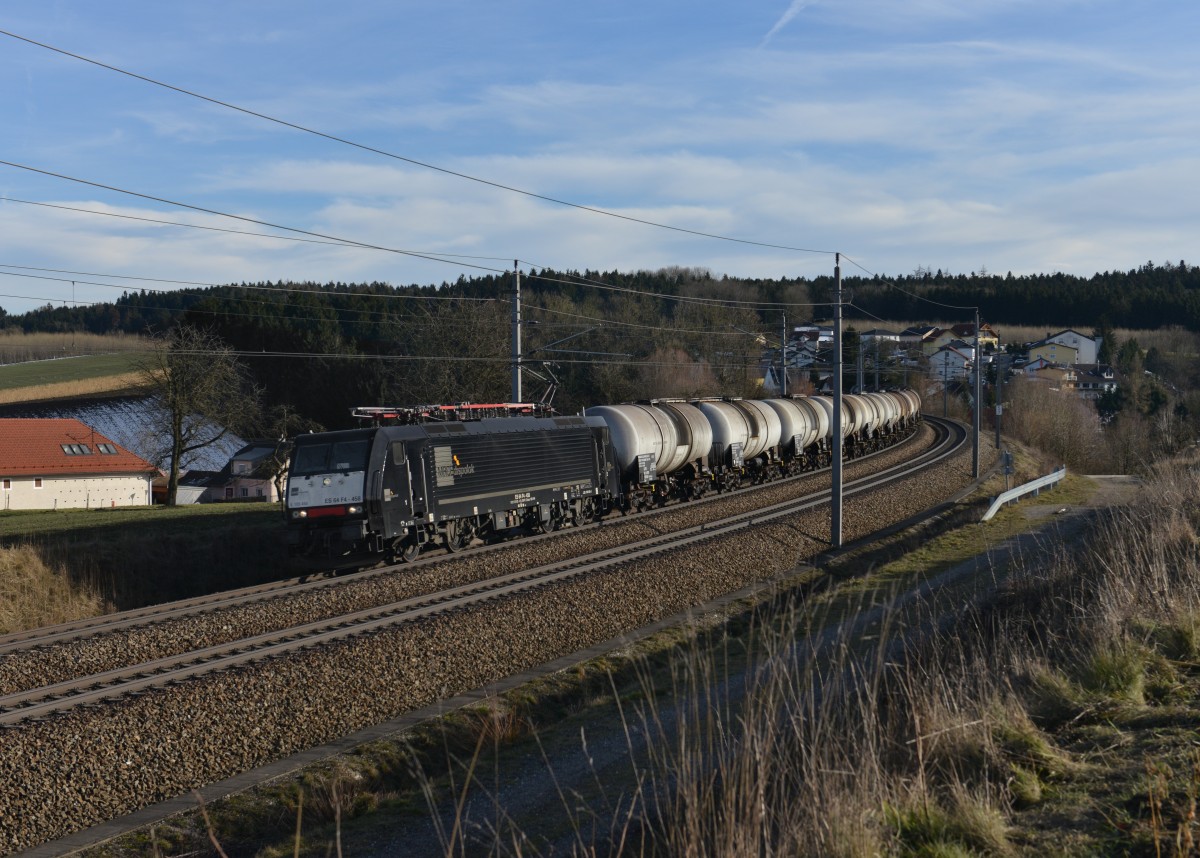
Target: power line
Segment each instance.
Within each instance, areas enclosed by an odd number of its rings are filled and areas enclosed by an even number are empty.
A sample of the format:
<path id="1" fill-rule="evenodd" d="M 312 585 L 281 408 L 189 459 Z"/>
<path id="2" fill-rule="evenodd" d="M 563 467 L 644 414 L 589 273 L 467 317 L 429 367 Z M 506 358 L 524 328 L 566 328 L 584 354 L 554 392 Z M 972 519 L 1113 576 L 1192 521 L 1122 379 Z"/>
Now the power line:
<path id="1" fill-rule="evenodd" d="M 726 336 L 743 337 L 747 334 L 710 329 L 692 329 L 650 325 L 566 312 L 527 303 L 526 310 L 543 312 L 598 324 L 606 329 L 608 336 L 633 337 L 634 331 L 616 330 L 620 328 L 632 328 L 638 331 L 663 332 L 673 334 L 702 334 L 708 336 Z M 337 314 L 337 318 L 314 316 L 287 315 L 288 321 L 313 321 L 328 322 L 341 326 L 374 324 L 370 319 L 347 319 L 341 317 L 346 314 L 382 317 L 379 321 L 391 319 L 404 320 L 409 317 L 397 317 L 386 311 L 330 306 L 330 312 Z M 219 317 L 262 319 L 263 313 L 240 312 L 220 307 L 193 306 L 189 308 L 169 307 L 136 304 L 128 306 L 128 310 L 137 312 L 154 311 L 173 313 L 185 311 Z M 117 289 L 126 289 L 120 285 L 0 271 L 0 275 L 67 283 L 71 282 Z M 77 306 L 91 306 L 88 302 L 31 295 L 0 293 L 0 297 Z M 437 324 L 462 329 L 478 327 L 478 322 L 466 321 L 459 323 L 441 317 Z M 499 303 L 495 298 L 460 298 L 439 296 L 439 300 L 479 303 Z M 537 328 L 577 328 L 577 324 L 552 324 L 538 321 Z M 291 293 L 336 296 L 318 291 L 296 290 L 278 290 Z M 261 301 L 242 302 L 265 307 L 277 306 Z M 230 286 L 231 289 L 255 288 L 263 290 L 267 287 Z M 167 294 L 172 290 L 150 289 L 157 294 Z M 404 297 L 406 296 L 368 295 L 364 297 Z M 365 293 L 345 293 L 361 296 Z"/>
<path id="2" fill-rule="evenodd" d="M 658 331 L 673 333 L 688 333 L 714 335 L 747 336 L 744 334 L 733 334 L 729 332 L 715 331 L 710 328 L 700 329 L 686 329 L 664 326 L 659 326 L 614 320 L 581 314 L 577 314 L 531 304 L 523 304 L 523 309 L 532 312 L 543 312 L 584 321 L 600 323 L 606 327 L 623 327 L 641 330 Z"/>
<path id="3" fill-rule="evenodd" d="M 679 227 L 572 202 L 536 193 L 435 165 L 356 142 L 281 119 L 170 84 L 1 29 L 0 34 L 26 43 L 197 99 L 283 126 L 375 154 L 501 190 L 591 213 L 653 227 L 701 237 L 748 245 L 807 253 L 833 255 L 835 251 L 790 246 L 743 239 Z"/>
<path id="4" fill-rule="evenodd" d="M 87 272 L 0 263 L 0 269 L 14 268 L 20 271 L 0 271 L 0 275 L 65 283 L 75 283 L 127 291 L 129 286 L 92 280 L 80 280 L 79 277 L 102 277 L 131 280 L 143 283 L 161 283 L 222 289 L 266 292 L 270 294 L 294 294 L 334 299 L 342 297 L 380 298 L 390 300 L 424 300 L 469 303 L 499 303 L 501 298 L 479 298 L 443 295 L 430 296 L 348 291 L 331 291 L 322 288 L 298 289 L 279 286 L 259 286 L 240 284 L 216 284 L 199 281 L 172 280 L 103 273 Z M 526 303 L 527 309 L 600 324 L 610 328 L 623 327 L 680 334 L 701 334 L 723 336 L 742 336 L 709 328 L 695 329 L 627 322 L 604 317 L 573 313 L 541 306 L 535 303 Z M 45 300 L 65 304 L 86 305 L 90 302 L 61 299 L 48 299 L 43 296 L 5 294 L 0 297 L 38 301 Z M 353 307 L 338 307 L 331 304 L 331 312 L 387 316 L 389 311 L 369 310 Z M 216 315 L 255 317 L 253 313 L 239 313 L 223 309 L 193 308 L 196 312 L 207 312 Z M 143 286 L 142 290 L 167 295 L 176 290 Z M 174 312 L 181 308 L 135 306 L 136 310 L 160 310 Z M 714 309 L 745 309 L 714 302 Z M 320 317 L 289 316 L 290 319 L 319 321 Z M 673 298 L 678 296 L 664 296 L 657 293 L 632 291 L 653 297 Z M 266 302 L 249 301 L 257 306 L 275 306 Z M 47 273 L 67 274 L 72 277 L 51 277 Z M 548 278 L 538 278 L 552 282 L 569 282 Z M 22 273 L 30 271 L 45 272 L 41 274 Z M 197 298 L 225 296 L 208 296 L 201 294 Z"/>
<path id="5" fill-rule="evenodd" d="M 457 262 L 434 255 L 386 247 L 278 224 L 189 204 L 62 174 L 47 170 L 0 159 L 0 164 L 101 189 L 201 212 L 318 238 L 327 239 L 350 246 L 384 251 L 417 258 L 497 273 L 507 273 L 504 269 L 500 269 L 463 262 Z"/>
<path id="6" fill-rule="evenodd" d="M 109 288 L 126 289 L 130 287 L 117 284 L 78 280 L 80 276 L 131 280 L 143 282 L 152 282 L 220 289 L 224 288 L 245 290 L 308 295 L 321 295 L 333 297 L 346 296 L 404 300 L 452 301 L 469 302 L 489 302 L 499 300 L 495 298 L 473 298 L 464 296 L 384 294 L 369 292 L 331 292 L 321 288 L 309 289 L 238 284 L 218 284 L 206 282 L 163 279 L 114 274 L 75 271 L 0 263 L 0 268 L 14 268 L 22 270 L 77 275 L 73 278 L 50 277 L 16 272 L 0 271 L 0 275 L 63 282 L 81 283 Z M 166 294 L 177 290 L 142 286 L 148 291 Z M 390 286 L 387 288 L 398 289 L 407 288 Z"/>
<path id="7" fill-rule="evenodd" d="M 115 213 L 26 200 L 6 196 L 0 197 L 0 201 L 10 202 L 100 216 L 152 223 L 177 227 L 286 241 L 348 247 L 358 246 L 343 240 L 328 240 L 308 239 L 291 236 L 285 236 L 170 221 Z M 396 250 L 400 253 L 423 253 L 449 259 L 472 259 L 492 261 L 507 261 L 508 256 L 502 257 L 446 253 L 435 251 L 410 251 Z"/>
<path id="8" fill-rule="evenodd" d="M 511 355 L 485 356 L 430 356 L 408 355 L 380 355 L 356 353 L 325 353 L 229 350 L 231 355 L 247 358 L 275 358 L 394 362 L 432 362 L 441 363 L 452 362 L 491 363 L 507 365 L 511 364 Z M 740 360 L 724 362 L 687 362 L 568 358 L 564 359 L 555 358 L 551 363 L 562 364 L 595 364 L 671 368 L 748 369 L 758 367 L 761 362 Z M 209 352 L 177 352 L 181 354 L 212 354 Z"/>
<path id="9" fill-rule="evenodd" d="M 871 271 L 844 254 L 842 254 L 842 258 L 877 280 L 882 285 L 888 286 L 915 299 L 937 306 L 949 309 L 978 311 L 978 306 L 964 306 L 948 304 L 930 299 L 909 291 L 901 287 L 892 280 L 883 278 L 876 273 Z"/>
<path id="10" fill-rule="evenodd" d="M 526 277 L 569 285 L 586 285 L 610 291 L 642 295 L 680 302 L 714 306 L 725 306 L 736 305 L 748 308 L 779 309 L 794 307 L 832 306 L 829 302 L 821 303 L 751 302 L 732 299 L 705 298 L 661 293 L 616 286 L 576 275 L 567 274 L 563 276 L 575 278 L 571 280 L 531 273 Z M 527 260 L 517 260 L 531 265 Z"/>

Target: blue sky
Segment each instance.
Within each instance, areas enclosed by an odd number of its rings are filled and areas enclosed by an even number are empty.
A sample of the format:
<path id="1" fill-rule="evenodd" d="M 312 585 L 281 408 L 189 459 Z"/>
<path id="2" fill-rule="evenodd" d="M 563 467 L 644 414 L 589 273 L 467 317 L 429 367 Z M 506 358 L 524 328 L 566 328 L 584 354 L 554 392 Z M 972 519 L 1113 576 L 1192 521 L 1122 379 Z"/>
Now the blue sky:
<path id="1" fill-rule="evenodd" d="M 1166 260 L 1200 262 L 1193 250 L 1200 235 L 1200 3 L 1090 0 L 886 0 L 706 2 L 373 2 L 214 2 L 185 4 L 123 0 L 7 0 L 0 9 L 0 29 L 223 101 L 397 155 L 544 195 L 701 232 L 846 255 L 871 273 L 902 274 L 923 266 L 954 271 L 1094 273 Z M 554 205 L 313 136 L 154 86 L 6 36 L 0 36 L 0 160 L 221 212 L 394 249 L 479 257 L 468 264 L 507 270 L 515 257 L 538 266 L 631 270 L 682 264 L 737 276 L 814 276 L 832 272 L 832 256 L 700 238 Z M 263 280 L 442 282 L 480 269 L 372 250 L 182 228 L 32 205 L 38 203 L 229 229 L 286 233 L 0 165 L 0 307 L 13 313 L 72 298 L 72 284 L 17 276 L 19 266 L 74 270 L 76 301 L 112 300 L 137 277 L 211 284 Z"/>

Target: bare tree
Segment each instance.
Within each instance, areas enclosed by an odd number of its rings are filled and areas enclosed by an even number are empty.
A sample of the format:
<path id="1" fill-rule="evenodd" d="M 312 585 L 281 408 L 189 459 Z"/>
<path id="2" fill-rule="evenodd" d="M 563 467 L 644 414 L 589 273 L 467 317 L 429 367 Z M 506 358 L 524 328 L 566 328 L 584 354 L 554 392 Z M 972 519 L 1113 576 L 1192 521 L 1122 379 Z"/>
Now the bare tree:
<path id="1" fill-rule="evenodd" d="M 167 505 L 176 505 L 180 471 L 185 460 L 196 451 L 213 445 L 228 435 L 253 426 L 259 416 L 258 391 L 251 383 L 244 367 L 229 347 L 211 332 L 188 326 L 179 326 L 157 340 L 155 348 L 137 367 L 142 389 L 166 425 L 166 436 L 158 455 L 158 464 L 168 467 Z"/>
<path id="2" fill-rule="evenodd" d="M 312 432 L 323 431 L 324 426 L 297 413 L 290 405 L 276 405 L 266 417 L 261 434 L 272 441 L 274 446 L 271 454 L 264 464 L 275 486 L 276 492 L 280 498 L 284 498 L 284 485 L 292 451 L 292 440 L 296 435 Z"/>

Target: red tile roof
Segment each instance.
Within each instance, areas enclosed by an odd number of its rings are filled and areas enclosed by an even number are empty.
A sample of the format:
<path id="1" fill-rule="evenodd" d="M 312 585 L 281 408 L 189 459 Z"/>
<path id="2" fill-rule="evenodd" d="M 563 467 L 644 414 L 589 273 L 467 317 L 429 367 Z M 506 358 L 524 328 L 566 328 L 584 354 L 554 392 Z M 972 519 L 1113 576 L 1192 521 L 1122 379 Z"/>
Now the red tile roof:
<path id="1" fill-rule="evenodd" d="M 0 418 L 0 476 L 108 475 L 157 472 L 154 466 L 110 440 L 76 419 L 46 419 Z M 85 446 L 90 453 L 69 454 L 63 451 L 63 444 Z M 97 444 L 110 445 L 117 453 L 103 453 Z"/>

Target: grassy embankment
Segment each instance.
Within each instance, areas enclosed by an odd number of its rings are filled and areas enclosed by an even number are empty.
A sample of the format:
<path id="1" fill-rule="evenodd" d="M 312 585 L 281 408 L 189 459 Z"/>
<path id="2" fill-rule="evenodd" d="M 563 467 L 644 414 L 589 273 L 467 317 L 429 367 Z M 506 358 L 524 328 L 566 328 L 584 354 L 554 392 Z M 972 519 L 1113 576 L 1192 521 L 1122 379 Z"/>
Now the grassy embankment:
<path id="1" fill-rule="evenodd" d="M 894 599 L 1001 540 L 1054 518 L 1029 519 L 1026 504 L 1007 508 L 988 525 L 976 525 L 978 507 L 904 534 L 826 569 L 826 588 L 787 594 L 699 630 L 694 637 L 664 634 L 634 653 L 587 664 L 425 727 L 399 742 L 380 742 L 284 783 L 210 807 L 215 832 L 225 844 L 264 856 L 292 854 L 297 808 L 303 803 L 304 855 L 327 854 L 336 837 L 348 854 L 391 839 L 404 820 L 425 814 L 426 795 L 444 795 L 452 808 L 466 781 L 490 796 L 504 771 L 545 754 L 550 771 L 585 731 L 593 748 L 607 728 L 637 745 L 646 734 L 654 751 L 615 780 L 605 771 L 602 795 L 565 794 L 561 810 L 519 831 L 498 807 L 496 850 L 519 843 L 518 854 L 539 855 L 541 838 L 578 835 L 578 854 L 611 854 L 607 836 L 626 838 L 625 854 L 1010 855 L 1170 855 L 1196 852 L 1200 720 L 1200 476 L 1177 466 L 1160 473 L 1135 500 L 1047 541 L 1047 551 L 986 572 L 970 593 L 960 580 L 912 602 Z M 168 850 L 201 848 L 208 835 L 202 821 L 158 827 L 158 846 Z M 1077 478 L 1035 502 L 1042 508 L 1078 505 L 1089 493 L 1088 480 Z M 841 624 L 842 633 L 816 655 L 794 643 Z M 747 678 L 747 692 L 734 703 L 713 695 L 721 679 Z M 449 822 L 444 829 L 446 854 L 471 853 Z M 659 732 L 678 716 L 684 738 Z M 891 606 L 865 625 L 857 620 L 878 606 Z"/>
<path id="2" fill-rule="evenodd" d="M 140 381 L 135 365 L 142 352 L 126 352 L 115 354 L 86 355 L 49 360 L 40 360 L 0 366 L 0 404 L 11 404 L 30 401 L 58 400 L 118 394 L 135 389 Z"/>
<path id="3" fill-rule="evenodd" d="M 85 510 L 0 512 L 0 634 L 120 610 L 259 583 L 287 576 L 283 544 L 283 522 L 278 505 L 254 504 L 223 504 L 172 508 L 149 507 Z"/>
<path id="4" fill-rule="evenodd" d="M 256 583 L 285 575 L 282 553 L 282 522 L 277 505 L 219 505 L 202 507 L 0 512 L 0 633 L 62 622 L 87 616 Z M 135 337 L 106 337 L 84 334 L 0 334 L 0 404 L 104 395 L 126 391 L 136 382 L 133 365 L 147 347 L 147 340 Z"/>
<path id="5" fill-rule="evenodd" d="M 305 855 L 325 854 L 336 836 L 348 851 L 387 840 L 400 818 L 422 813 L 424 789 L 453 798 L 470 781 L 486 796 L 501 780 L 495 772 L 544 752 L 550 761 L 584 729 L 595 743 L 598 723 L 630 724 L 629 743 L 645 733 L 653 750 L 619 782 L 605 782 L 606 797 L 565 795 L 559 818 L 516 831 L 500 807 L 490 816 L 500 827 L 494 845 L 521 843 L 520 854 L 539 854 L 540 837 L 579 833 L 578 854 L 611 854 L 607 837 L 625 838 L 627 854 L 783 854 L 945 856 L 1006 855 L 1189 855 L 1198 852 L 1200 635 L 1200 475 L 1179 466 L 1161 471 L 1133 502 L 1097 517 L 1068 540 L 1049 539 L 1046 552 L 987 572 L 969 600 L 961 583 L 909 602 L 892 600 L 996 540 L 1030 527 L 1022 507 L 1010 507 L 992 523 L 911 534 L 829 571 L 853 585 L 775 601 L 681 643 L 669 636 L 638 656 L 588 665 L 414 735 L 407 745 L 380 743 L 252 801 L 243 796 L 217 815 L 217 831 L 232 843 L 278 838 L 259 855 L 288 854 L 297 806 L 304 795 Z M 714 694 L 715 680 L 746 677 L 748 691 L 733 704 Z M 1057 506 L 1078 502 L 1086 487 L 1078 480 L 1038 501 Z M 842 634 L 816 654 L 794 643 L 841 624 Z M 441 756 L 459 760 L 445 780 L 419 775 Z M 444 829 L 447 855 L 470 853 L 449 823 Z M 868 624 L 850 622 L 882 604 L 890 608 Z M 166 841 L 183 848 L 190 836 L 170 828 Z M 925 545 L 918 558 L 904 550 L 913 535 Z M 679 717 L 679 731 L 659 731 Z M 362 813 L 377 806 L 390 814 Z"/>

